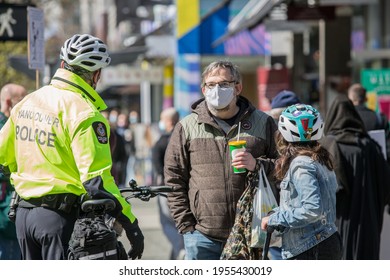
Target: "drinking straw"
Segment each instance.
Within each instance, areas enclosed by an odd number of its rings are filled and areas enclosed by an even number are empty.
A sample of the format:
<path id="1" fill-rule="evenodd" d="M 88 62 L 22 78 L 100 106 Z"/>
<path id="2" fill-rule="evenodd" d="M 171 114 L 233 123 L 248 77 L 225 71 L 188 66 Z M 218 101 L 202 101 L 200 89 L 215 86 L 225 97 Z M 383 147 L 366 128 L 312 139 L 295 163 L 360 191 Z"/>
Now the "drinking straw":
<path id="1" fill-rule="evenodd" d="M 237 141 L 239 141 L 240 133 L 241 122 L 239 122 L 238 127 L 238 132 Z"/>

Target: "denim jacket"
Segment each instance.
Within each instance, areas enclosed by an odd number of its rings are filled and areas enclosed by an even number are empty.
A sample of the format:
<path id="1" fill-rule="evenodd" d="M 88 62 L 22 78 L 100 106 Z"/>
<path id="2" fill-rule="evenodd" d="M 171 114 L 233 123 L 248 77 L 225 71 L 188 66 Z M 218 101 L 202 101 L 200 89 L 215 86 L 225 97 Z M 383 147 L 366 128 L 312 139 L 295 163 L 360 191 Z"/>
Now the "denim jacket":
<path id="1" fill-rule="evenodd" d="M 282 238 L 282 258 L 287 259 L 293 257 L 313 247 L 330 236 L 337 231 L 335 223 L 336 215 L 336 190 L 337 186 L 336 175 L 325 166 L 307 156 L 298 156 L 292 161 L 288 171 L 281 183 L 280 200 L 280 206 L 274 209 L 275 213 L 270 216 L 268 225 L 280 225 L 285 228 L 281 230 Z"/>

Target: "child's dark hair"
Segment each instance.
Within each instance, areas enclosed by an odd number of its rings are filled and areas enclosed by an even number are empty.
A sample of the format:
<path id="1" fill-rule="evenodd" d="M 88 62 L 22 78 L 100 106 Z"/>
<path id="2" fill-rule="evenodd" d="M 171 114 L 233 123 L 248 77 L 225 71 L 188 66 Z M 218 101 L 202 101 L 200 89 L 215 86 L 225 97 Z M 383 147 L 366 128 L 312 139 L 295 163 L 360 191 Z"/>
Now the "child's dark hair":
<path id="1" fill-rule="evenodd" d="M 275 135 L 276 141 L 276 146 L 279 153 L 279 157 L 276 162 L 274 173 L 277 180 L 282 180 L 287 172 L 291 162 L 295 157 L 300 156 L 307 156 L 313 159 L 326 166 L 330 170 L 334 169 L 330 153 L 326 149 L 322 147 L 318 141 L 300 142 L 292 142 L 294 143 L 287 142 L 279 131 L 276 131 Z"/>

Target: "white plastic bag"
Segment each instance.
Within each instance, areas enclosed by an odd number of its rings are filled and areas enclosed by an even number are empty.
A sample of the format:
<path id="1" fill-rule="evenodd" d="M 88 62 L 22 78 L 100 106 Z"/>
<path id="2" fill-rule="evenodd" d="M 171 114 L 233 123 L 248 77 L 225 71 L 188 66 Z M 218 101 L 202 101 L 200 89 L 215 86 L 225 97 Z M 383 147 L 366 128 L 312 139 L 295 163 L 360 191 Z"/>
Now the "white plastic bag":
<path id="1" fill-rule="evenodd" d="M 256 248 L 263 248 L 265 242 L 266 236 L 266 232 L 261 230 L 261 219 L 266 216 L 272 209 L 277 207 L 278 205 L 264 170 L 264 167 L 261 165 L 259 172 L 259 184 L 254 198 L 253 205 L 253 212 L 251 238 L 251 247 Z M 277 244 L 280 243 L 280 237 L 275 237 L 273 233 L 270 244 L 273 246 L 281 246 Z"/>

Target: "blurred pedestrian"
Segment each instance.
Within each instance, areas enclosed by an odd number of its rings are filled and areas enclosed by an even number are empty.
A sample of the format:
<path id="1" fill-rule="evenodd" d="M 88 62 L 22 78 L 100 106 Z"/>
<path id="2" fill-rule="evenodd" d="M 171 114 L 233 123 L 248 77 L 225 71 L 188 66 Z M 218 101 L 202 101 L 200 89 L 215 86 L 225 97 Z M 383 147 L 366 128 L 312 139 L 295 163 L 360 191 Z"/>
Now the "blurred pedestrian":
<path id="1" fill-rule="evenodd" d="M 104 117 L 108 120 L 109 124 L 110 133 L 109 139 L 111 155 L 112 162 L 111 173 L 118 187 L 123 187 L 123 181 L 122 177 L 123 171 L 122 163 L 126 158 L 125 140 L 123 136 L 121 136 L 117 129 L 117 123 L 111 123 L 109 116 L 110 116 L 110 112 L 106 110 L 101 112 Z"/>
<path id="2" fill-rule="evenodd" d="M 164 185 L 164 158 L 166 149 L 172 132 L 176 124 L 179 120 L 179 114 L 175 108 L 167 108 L 162 111 L 160 115 L 159 128 L 162 134 L 153 147 L 152 152 L 152 158 L 154 173 L 154 184 L 159 185 Z M 164 233 L 171 245 L 172 250 L 169 258 L 173 260 L 178 259 L 183 259 L 184 255 L 184 245 L 183 236 L 178 231 L 175 225 L 175 222 L 172 217 L 168 205 L 167 198 L 163 196 L 158 196 L 158 202 L 160 222 Z"/>
<path id="3" fill-rule="evenodd" d="M 8 219 L 9 206 L 14 189 L 6 175 L 0 172 L 0 182 L 1 186 L 0 195 L 0 259 L 2 260 L 21 259 L 21 254 L 16 234 L 15 224 Z M 22 86 L 14 83 L 10 83 L 3 86 L 0 92 L 0 129 L 3 127 L 10 116 L 11 109 L 27 95 L 27 90 Z"/>
<path id="4" fill-rule="evenodd" d="M 117 183 L 119 187 L 126 187 L 128 182 L 126 182 L 126 173 L 127 163 L 131 147 L 128 146 L 132 143 L 127 141 L 127 132 L 129 129 L 129 121 L 128 114 L 121 111 L 118 115 L 116 125 L 116 135 L 117 141 L 115 153 L 115 161 L 112 163 L 115 165 L 116 173 Z"/>
<path id="5" fill-rule="evenodd" d="M 346 95 L 340 94 L 333 101 L 327 114 L 324 131 L 325 135 L 321 141 L 324 147 L 332 154 L 338 183 L 336 198 L 336 209 L 337 219 L 336 224 L 341 235 L 343 246 L 343 259 L 354 260 L 372 260 L 379 259 L 381 234 L 385 204 L 389 202 L 390 186 L 389 176 L 390 171 L 378 144 L 368 136 L 363 122 L 353 104 Z"/>
<path id="6" fill-rule="evenodd" d="M 136 171 L 137 153 L 136 139 L 135 132 L 135 128 L 138 124 L 138 112 L 136 111 L 130 111 L 129 116 L 128 114 L 129 125 L 127 130 L 125 130 L 124 135 L 125 140 L 126 144 L 126 147 L 128 158 L 126 166 L 126 181 L 125 179 L 126 185 L 131 179 L 136 180 L 136 174 L 135 169 Z"/>
<path id="7" fill-rule="evenodd" d="M 201 88 L 204 98 L 197 101 L 192 105 L 192 113 L 184 118 L 176 125 L 171 137 L 166 151 L 164 172 L 166 185 L 173 186 L 178 190 L 168 194 L 168 201 L 171 212 L 179 231 L 184 237 L 186 259 L 220 259 L 222 251 L 234 223 L 236 207 L 237 203 L 245 188 L 245 183 L 247 176 L 257 175 L 262 163 L 268 175 L 274 167 L 271 159 L 275 159 L 277 155 L 274 139 L 274 133 L 277 129 L 275 123 L 271 117 L 265 113 L 258 110 L 245 98 L 241 94 L 243 87 L 241 76 L 237 66 L 227 61 L 216 61 L 207 66 L 203 72 Z M 246 150 L 238 152 L 232 161 L 228 143 L 230 139 L 246 140 Z M 246 169 L 244 173 L 233 173 L 233 167 Z"/>
<path id="8" fill-rule="evenodd" d="M 287 108 L 288 106 L 296 104 L 301 103 L 298 97 L 294 92 L 287 90 L 282 90 L 272 99 L 271 104 L 271 109 L 269 113 L 274 119 L 277 125 L 278 123 L 280 114 L 281 114 L 283 110 Z"/>
<path id="9" fill-rule="evenodd" d="M 277 227 L 282 234 L 282 259 L 313 260 L 336 260 L 341 258 L 341 245 L 340 236 L 335 225 L 336 213 L 336 195 L 337 181 L 329 152 L 320 145 L 318 141 L 323 135 L 323 122 L 319 113 L 313 106 L 302 104 L 288 106 L 282 113 L 278 125 L 279 131 L 276 135 L 277 148 L 280 156 L 276 162 L 275 170 L 276 178 L 281 181 L 281 198 L 280 207 L 273 209 L 272 214 L 262 219 L 262 230 L 266 230 L 268 226 Z"/>
<path id="10" fill-rule="evenodd" d="M 79 210 L 81 197 L 86 195 L 90 198 L 109 198 L 114 200 L 116 207 L 110 213 L 123 227 L 132 247 L 129 255 L 132 259 L 141 258 L 144 247 L 144 239 L 136 218 L 131 211 L 131 206 L 122 196 L 111 174 L 112 162 L 109 143 L 109 124 L 99 111 L 106 109 L 106 105 L 95 89 L 101 74 L 101 69 L 110 64 L 110 58 L 106 46 L 100 39 L 87 34 L 76 34 L 65 41 L 60 53 L 61 62 L 49 85 L 43 87 L 27 96 L 13 108 L 10 117 L 0 132 L 0 164 L 9 172 L 16 191 L 21 198 L 16 211 L 16 230 L 23 259 L 66 259 L 68 245 Z"/>
<path id="11" fill-rule="evenodd" d="M 116 129 L 117 125 L 117 120 L 120 113 L 119 114 L 119 109 L 115 108 L 112 108 L 109 112 L 108 117 L 109 123 L 110 121 L 110 126 L 111 126 Z"/>
<path id="12" fill-rule="evenodd" d="M 367 98 L 366 93 L 366 89 L 360 84 L 357 83 L 350 86 L 348 90 L 348 97 L 352 102 L 355 108 L 364 124 L 366 131 L 380 130 L 384 129 L 386 144 L 387 161 L 390 162 L 390 129 L 387 117 L 383 113 L 374 111 L 370 109 L 366 106 Z"/>

